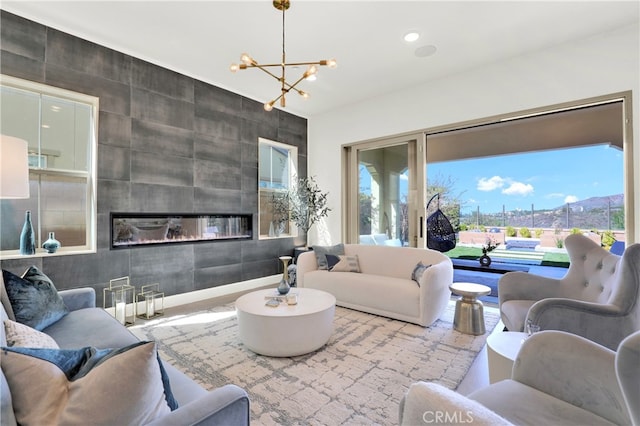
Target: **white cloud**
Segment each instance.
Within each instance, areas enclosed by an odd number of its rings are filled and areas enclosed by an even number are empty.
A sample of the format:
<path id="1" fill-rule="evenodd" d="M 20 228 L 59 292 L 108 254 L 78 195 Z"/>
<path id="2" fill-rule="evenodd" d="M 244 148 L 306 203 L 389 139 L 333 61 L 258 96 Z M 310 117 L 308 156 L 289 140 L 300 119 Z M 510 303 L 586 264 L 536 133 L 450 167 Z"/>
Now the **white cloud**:
<path id="1" fill-rule="evenodd" d="M 492 191 L 499 188 L 503 187 L 506 181 L 507 180 L 499 176 L 494 176 L 488 179 L 486 178 L 479 178 L 477 185 L 477 189 L 481 191 Z"/>
<path id="2" fill-rule="evenodd" d="M 573 203 L 578 201 L 580 199 L 576 196 L 572 195 L 569 195 L 565 197 L 564 202 L 567 203 Z"/>
<path id="3" fill-rule="evenodd" d="M 534 188 L 531 184 L 527 184 L 520 182 L 513 182 L 506 188 L 502 192 L 503 194 L 508 195 L 519 195 L 523 196 L 528 195 L 534 192 Z"/>

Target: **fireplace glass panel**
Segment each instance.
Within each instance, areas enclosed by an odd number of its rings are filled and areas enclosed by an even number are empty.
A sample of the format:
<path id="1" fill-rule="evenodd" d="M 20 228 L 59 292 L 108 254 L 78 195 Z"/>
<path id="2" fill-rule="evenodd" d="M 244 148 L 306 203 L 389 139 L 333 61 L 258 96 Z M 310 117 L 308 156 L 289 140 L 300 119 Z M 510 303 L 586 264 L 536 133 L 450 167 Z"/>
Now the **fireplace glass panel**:
<path id="1" fill-rule="evenodd" d="M 112 246 L 113 249 L 143 246 L 155 244 L 168 244 L 202 242 L 207 242 L 227 240 L 252 239 L 252 214 L 147 214 L 111 213 Z"/>

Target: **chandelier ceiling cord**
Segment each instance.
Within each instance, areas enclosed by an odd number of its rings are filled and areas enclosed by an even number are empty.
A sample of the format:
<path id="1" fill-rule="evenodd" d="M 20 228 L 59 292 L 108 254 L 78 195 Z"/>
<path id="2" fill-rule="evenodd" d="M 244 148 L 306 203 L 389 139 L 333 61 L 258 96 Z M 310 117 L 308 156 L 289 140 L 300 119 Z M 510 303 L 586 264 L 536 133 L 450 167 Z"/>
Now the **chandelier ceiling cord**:
<path id="1" fill-rule="evenodd" d="M 281 86 L 281 91 L 280 95 L 271 101 L 264 104 L 265 111 L 271 111 L 275 103 L 279 100 L 282 108 L 286 107 L 286 94 L 292 90 L 296 92 L 305 99 L 309 97 L 308 93 L 296 87 L 299 83 L 306 79 L 314 78 L 318 71 L 317 66 L 327 66 L 330 68 L 336 68 L 337 64 L 335 59 L 323 60 L 312 62 L 308 62 L 286 63 L 285 36 L 285 12 L 290 6 L 290 0 L 273 0 L 272 4 L 278 10 L 282 11 L 282 54 L 281 63 L 267 64 L 260 64 L 247 53 L 243 53 L 240 58 L 241 64 L 231 64 L 230 71 L 235 72 L 249 68 L 258 68 L 280 82 Z M 286 67 L 298 67 L 301 66 L 309 66 L 298 80 L 291 84 L 286 81 Z M 278 76 L 267 68 L 280 67 L 281 76 Z"/>

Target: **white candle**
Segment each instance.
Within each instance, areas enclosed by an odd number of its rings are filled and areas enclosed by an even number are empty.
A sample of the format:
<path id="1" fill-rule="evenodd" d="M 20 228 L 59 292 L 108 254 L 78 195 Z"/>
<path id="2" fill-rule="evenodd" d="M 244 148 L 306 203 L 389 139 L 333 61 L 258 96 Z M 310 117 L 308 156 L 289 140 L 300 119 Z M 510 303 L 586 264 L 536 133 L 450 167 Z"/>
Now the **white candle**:
<path id="1" fill-rule="evenodd" d="M 146 313 L 147 317 L 152 317 L 155 313 L 155 307 L 154 298 L 152 297 L 147 297 L 146 300 Z"/>
<path id="2" fill-rule="evenodd" d="M 115 317 L 120 323 L 124 325 L 125 321 L 126 303 L 122 302 L 117 302 L 115 308 Z"/>

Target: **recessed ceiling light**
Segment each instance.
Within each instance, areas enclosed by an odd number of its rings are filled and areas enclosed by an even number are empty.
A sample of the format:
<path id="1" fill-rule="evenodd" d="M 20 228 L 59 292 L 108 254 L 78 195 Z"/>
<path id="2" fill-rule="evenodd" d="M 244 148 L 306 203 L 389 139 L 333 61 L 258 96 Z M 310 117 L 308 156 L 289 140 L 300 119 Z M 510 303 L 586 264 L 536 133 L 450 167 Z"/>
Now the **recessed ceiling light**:
<path id="1" fill-rule="evenodd" d="M 419 39 L 420 35 L 417 31 L 411 31 L 407 33 L 403 37 L 406 42 L 414 42 Z"/>
<path id="2" fill-rule="evenodd" d="M 415 51 L 415 55 L 418 57 L 426 57 L 431 56 L 436 53 L 437 49 L 436 46 L 432 45 L 423 45 L 425 46 L 418 47 Z"/>

